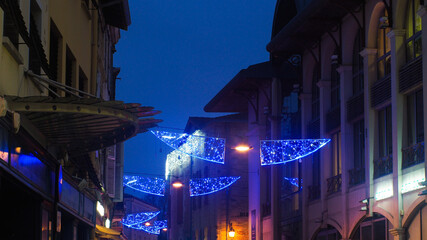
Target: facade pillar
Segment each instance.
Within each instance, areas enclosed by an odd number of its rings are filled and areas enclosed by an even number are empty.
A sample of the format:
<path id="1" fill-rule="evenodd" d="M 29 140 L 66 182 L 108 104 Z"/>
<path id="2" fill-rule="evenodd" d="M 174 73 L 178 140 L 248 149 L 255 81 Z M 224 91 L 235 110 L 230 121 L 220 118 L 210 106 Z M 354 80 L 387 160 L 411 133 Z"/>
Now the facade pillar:
<path id="1" fill-rule="evenodd" d="M 427 71 L 427 58 L 423 57 L 422 59 L 423 79 L 423 103 L 424 109 L 427 105 Z M 427 26 L 427 7 L 423 6 L 420 6 L 420 8 L 417 12 L 417 14 L 421 17 L 422 21 L 422 26 Z M 422 31 L 422 46 L 426 46 L 427 42 L 427 31 Z M 425 109 L 423 113 L 424 129 L 426 129 L 427 123 L 427 112 Z M 427 56 L 427 48 L 423 47 L 422 50 L 422 56 L 426 56 Z M 425 179 L 427 179 L 427 161 L 424 161 L 425 165 Z M 424 143 L 427 143 L 427 134 L 424 134 Z M 424 159 L 427 159 L 427 151 L 424 151 Z"/>
<path id="2" fill-rule="evenodd" d="M 373 164 L 375 141 L 375 121 L 376 119 L 375 114 L 375 110 L 371 108 L 371 90 L 370 86 L 376 81 L 376 59 L 377 49 L 366 48 L 359 54 L 363 57 L 364 79 L 364 107 L 365 141 L 365 183 L 370 187 L 367 188 L 366 197 L 370 198 L 374 196 L 373 179 L 373 171 L 374 169 Z M 369 215 L 372 216 L 372 211 L 373 201 L 369 201 Z"/>
<path id="3" fill-rule="evenodd" d="M 348 212 L 348 201 L 347 197 L 349 182 L 349 171 L 351 168 L 350 160 L 354 158 L 352 155 L 353 151 L 351 151 L 353 145 L 352 130 L 352 125 L 347 121 L 346 114 L 346 105 L 347 101 L 352 95 L 352 67 L 348 65 L 341 65 L 337 70 L 340 75 L 340 88 L 341 100 L 340 107 L 341 111 L 340 115 L 341 123 L 341 141 L 340 146 L 343 151 L 341 153 L 342 172 L 341 175 L 342 180 L 341 191 L 341 199 L 342 203 L 341 206 L 343 217 L 343 237 L 346 237 L 350 231 L 348 225 L 349 225 Z"/>
<path id="4" fill-rule="evenodd" d="M 4 12 L 2 8 L 0 8 L 0 36 L 3 36 L 3 28 L 4 22 L 3 24 L 4 18 Z M 4 47 L 0 47 L 0 66 L 2 66 L 2 52 L 3 48 Z M 0 77 L 0 81 L 4 81 L 1 79 L 1 75 Z M 1 45 L 3 46 L 3 44 Z"/>
<path id="5" fill-rule="evenodd" d="M 395 228 L 390 230 L 389 230 L 392 235 L 394 236 L 394 240 L 403 240 L 407 239 L 405 237 L 405 228 Z"/>
<path id="6" fill-rule="evenodd" d="M 303 93 L 299 95 L 301 103 L 301 114 L 302 134 L 302 138 L 307 138 L 308 135 L 306 126 L 309 122 L 311 118 L 311 103 L 312 95 L 308 93 Z M 308 232 L 309 232 L 308 225 L 308 197 L 309 193 L 307 187 L 303 187 L 302 190 L 302 239 L 309 239 Z M 307 183 L 312 183 L 312 177 L 311 173 L 312 169 L 312 156 L 306 157 L 306 159 L 302 161 L 302 179 Z"/>
<path id="7" fill-rule="evenodd" d="M 322 218 L 323 220 L 328 218 L 327 213 L 327 179 L 331 174 L 331 152 L 330 148 L 323 148 L 319 150 L 320 152 L 320 175 L 321 187 L 320 185 L 322 208 Z M 330 93 L 331 89 L 331 81 L 328 79 L 321 79 L 317 84 L 319 88 L 320 98 L 320 138 L 326 137 L 325 123 L 328 110 L 330 109 L 331 101 Z M 322 227 L 326 227 L 326 223 L 322 221 Z"/>
<path id="8" fill-rule="evenodd" d="M 402 180 L 402 146 L 403 132 L 404 100 L 404 95 L 399 92 L 399 69 L 405 62 L 405 30 L 394 29 L 386 35 L 390 38 L 391 48 L 391 96 L 392 124 L 393 166 L 393 202 L 395 205 L 392 215 L 395 216 L 393 223 L 394 227 L 402 227 L 403 207 L 403 201 L 401 192 Z"/>
<path id="9" fill-rule="evenodd" d="M 272 233 L 272 239 L 280 239 L 280 233 L 279 229 L 280 219 L 280 177 L 279 179 L 280 174 L 279 172 L 280 166 L 272 165 L 271 168 L 271 219 L 272 227 L 271 225 Z M 271 91 L 271 109 L 272 113 L 271 120 L 271 140 L 278 140 L 281 138 L 280 133 L 280 124 L 282 104 L 281 90 L 281 86 L 279 78 L 273 78 Z"/>

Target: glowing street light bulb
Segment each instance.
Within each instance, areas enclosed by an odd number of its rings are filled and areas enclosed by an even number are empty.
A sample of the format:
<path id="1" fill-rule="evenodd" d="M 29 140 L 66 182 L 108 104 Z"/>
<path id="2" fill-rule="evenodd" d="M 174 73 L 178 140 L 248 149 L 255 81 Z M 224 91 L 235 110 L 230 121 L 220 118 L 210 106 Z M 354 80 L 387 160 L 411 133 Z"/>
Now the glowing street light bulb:
<path id="1" fill-rule="evenodd" d="M 228 231 L 229 237 L 234 238 L 235 236 L 235 231 L 232 226 L 232 225 L 231 221 L 229 225 L 230 225 L 229 233 Z"/>
<path id="2" fill-rule="evenodd" d="M 167 231 L 167 228 L 165 228 L 161 229 L 165 232 Z"/>
<path id="3" fill-rule="evenodd" d="M 183 185 L 183 183 L 178 180 L 174 182 L 173 181 L 172 186 L 175 188 L 181 188 Z"/>
<path id="4" fill-rule="evenodd" d="M 239 145 L 234 148 L 234 149 L 240 152 L 246 152 L 252 149 L 252 147 L 245 145 Z"/>
<path id="5" fill-rule="evenodd" d="M 152 224 L 150 222 L 146 222 L 145 225 L 146 226 L 150 226 Z"/>

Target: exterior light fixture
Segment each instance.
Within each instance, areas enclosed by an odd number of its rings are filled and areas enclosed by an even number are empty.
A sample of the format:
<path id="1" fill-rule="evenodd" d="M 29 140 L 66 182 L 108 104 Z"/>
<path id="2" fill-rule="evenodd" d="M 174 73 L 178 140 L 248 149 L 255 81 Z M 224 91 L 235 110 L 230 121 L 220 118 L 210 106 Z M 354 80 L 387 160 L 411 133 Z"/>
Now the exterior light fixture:
<path id="1" fill-rule="evenodd" d="M 360 211 L 363 211 L 368 212 L 369 210 L 369 204 L 370 198 L 365 198 L 367 199 L 364 199 L 360 201 L 358 201 L 362 204 L 363 204 L 360 209 Z"/>
<path id="2" fill-rule="evenodd" d="M 233 148 L 233 149 L 239 152 L 246 152 L 252 149 L 253 149 L 253 147 L 246 145 L 239 145 Z"/>
<path id="3" fill-rule="evenodd" d="M 101 217 L 103 217 L 105 213 L 105 210 L 101 203 L 98 201 L 97 200 L 97 204 L 96 208 Z"/>
<path id="4" fill-rule="evenodd" d="M 229 232 L 228 233 L 229 237 L 234 238 L 235 236 L 235 231 L 232 226 L 232 225 L 231 221 L 230 223 L 229 226 L 230 224 Z"/>
<path id="5" fill-rule="evenodd" d="M 106 228 L 110 228 L 111 227 L 111 223 L 109 219 L 106 219 L 105 222 L 105 226 Z"/>
<path id="6" fill-rule="evenodd" d="M 422 190 L 424 191 L 419 192 L 418 196 L 423 196 L 427 195 L 427 190 Z M 418 182 L 419 185 L 425 187 L 427 186 L 427 181 L 422 181 L 424 182 Z"/>
<path id="7" fill-rule="evenodd" d="M 150 226 L 152 224 L 150 222 L 146 222 L 145 225 L 146 226 Z"/>
<path id="8" fill-rule="evenodd" d="M 177 180 L 173 182 L 172 185 L 174 188 L 179 188 L 183 187 L 183 183 L 181 181 Z"/>
<path id="9" fill-rule="evenodd" d="M 162 231 L 166 232 L 168 229 L 167 228 L 163 228 Z"/>

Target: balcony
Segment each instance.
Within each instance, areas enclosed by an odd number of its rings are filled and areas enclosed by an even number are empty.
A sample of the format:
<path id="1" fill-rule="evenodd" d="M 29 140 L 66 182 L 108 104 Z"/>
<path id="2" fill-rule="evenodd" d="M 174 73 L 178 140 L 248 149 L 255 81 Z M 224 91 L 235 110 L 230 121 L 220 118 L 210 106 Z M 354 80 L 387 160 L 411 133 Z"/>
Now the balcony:
<path id="1" fill-rule="evenodd" d="M 390 155 L 374 160 L 373 165 L 374 163 L 374 178 L 378 178 L 389 174 L 392 173 L 393 169 L 392 155 L 390 153 Z"/>
<path id="2" fill-rule="evenodd" d="M 334 176 L 327 179 L 327 191 L 328 195 L 331 194 L 342 191 L 341 190 L 342 180 L 342 175 L 341 174 Z"/>
<path id="3" fill-rule="evenodd" d="M 320 185 L 310 185 L 312 186 L 308 186 L 308 193 L 309 193 L 308 197 L 309 201 L 313 201 L 319 199 L 320 199 Z"/>
<path id="4" fill-rule="evenodd" d="M 363 116 L 364 110 L 364 93 L 362 92 L 350 98 L 347 102 L 347 120 L 350 121 L 351 121 L 361 116 Z"/>
<path id="5" fill-rule="evenodd" d="M 424 162 L 424 142 L 420 142 L 420 143 L 415 144 L 402 149 L 402 169 L 404 169 L 417 164 Z"/>
<path id="6" fill-rule="evenodd" d="M 391 80 L 390 75 L 387 76 L 377 81 L 372 85 L 371 90 L 371 107 L 375 108 L 381 105 L 390 100 L 391 96 Z"/>
<path id="7" fill-rule="evenodd" d="M 358 169 L 353 169 L 349 170 L 349 185 L 351 186 L 355 186 L 361 184 L 365 182 L 365 168 L 356 168 Z"/>

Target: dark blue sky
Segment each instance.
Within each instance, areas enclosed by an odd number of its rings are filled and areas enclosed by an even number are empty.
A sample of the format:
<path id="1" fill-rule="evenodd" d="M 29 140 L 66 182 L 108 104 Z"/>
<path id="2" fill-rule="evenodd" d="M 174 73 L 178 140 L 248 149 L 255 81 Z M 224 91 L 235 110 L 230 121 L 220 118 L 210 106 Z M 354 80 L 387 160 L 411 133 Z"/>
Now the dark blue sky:
<path id="1" fill-rule="evenodd" d="M 216 116 L 204 112 L 203 107 L 242 69 L 250 65 L 268 60 L 269 56 L 265 48 L 270 39 L 275 4 L 275 0 L 129 0 L 132 23 L 128 31 L 122 32 L 114 58 L 114 65 L 121 68 L 120 79 L 117 83 L 117 99 L 127 102 L 138 102 L 163 112 L 155 117 L 164 120 L 159 126 L 184 129 L 189 116 Z M 150 173 L 164 175 L 165 151 L 171 150 L 149 133 L 143 133 L 125 142 L 125 172 Z M 161 147 L 163 153 L 159 153 Z"/>

